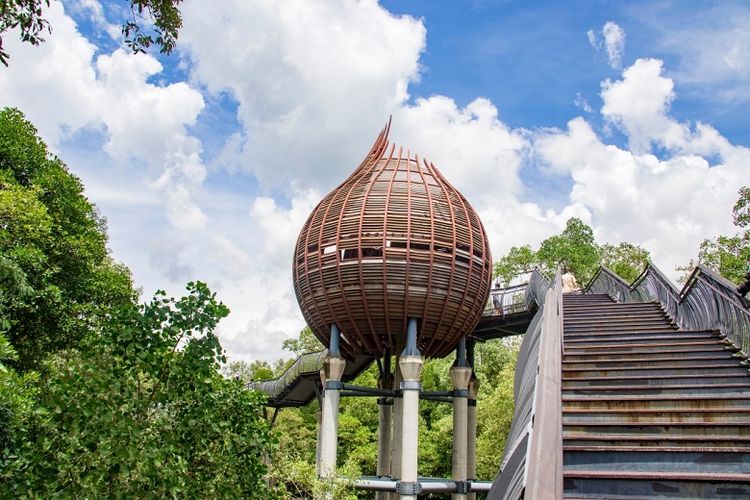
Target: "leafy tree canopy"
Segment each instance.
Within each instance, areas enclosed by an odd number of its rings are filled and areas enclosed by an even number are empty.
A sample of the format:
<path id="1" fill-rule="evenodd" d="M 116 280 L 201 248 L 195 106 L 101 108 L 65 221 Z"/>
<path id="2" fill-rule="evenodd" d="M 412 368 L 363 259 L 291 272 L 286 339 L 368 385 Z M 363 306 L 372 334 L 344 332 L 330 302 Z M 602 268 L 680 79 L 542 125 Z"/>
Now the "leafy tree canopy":
<path id="1" fill-rule="evenodd" d="M 305 326 L 300 332 L 297 338 L 285 339 L 282 343 L 282 348 L 295 354 L 300 355 L 306 353 L 320 351 L 326 347 L 321 343 L 308 326 Z"/>
<path id="2" fill-rule="evenodd" d="M 734 283 L 739 283 L 743 281 L 750 265 L 750 187 L 741 187 L 738 193 L 738 198 L 733 208 L 733 221 L 740 231 L 733 235 L 721 235 L 714 239 L 706 239 L 701 243 L 698 256 L 698 262 L 713 270 Z M 687 266 L 679 267 L 677 269 L 686 273 L 681 277 L 682 282 L 686 281 L 695 264 L 692 260 Z"/>
<path id="3" fill-rule="evenodd" d="M 4 332 L 18 353 L 17 366 L 24 370 L 39 363 L 48 353 L 74 345 L 88 333 L 98 330 L 112 308 L 135 303 L 137 295 L 133 288 L 129 270 L 113 261 L 106 247 L 105 221 L 84 195 L 81 183 L 60 160 L 50 154 L 34 128 L 17 109 L 0 110 L 0 332 Z"/>
<path id="4" fill-rule="evenodd" d="M 262 417 L 263 398 L 258 393 L 244 389 L 241 382 L 221 377 L 218 366 L 226 360 L 214 331 L 218 321 L 230 312 L 203 283 L 189 283 L 188 295 L 176 301 L 159 292 L 146 306 L 121 306 L 112 316 L 99 335 L 81 349 L 50 357 L 44 365 L 45 376 L 39 384 L 36 405 L 24 427 L 17 426 L 13 454 L 2 456 L 5 465 L 0 467 L 0 498 L 34 497 L 117 498 L 269 498 L 263 479 L 266 469 L 262 456 L 273 442 L 267 422 Z"/>
<path id="5" fill-rule="evenodd" d="M 577 276 L 579 281 L 584 284 L 590 280 L 600 265 L 605 265 L 614 271 L 627 281 L 633 281 L 646 265 L 650 257 L 649 252 L 640 247 L 627 243 L 599 245 L 595 240 L 592 228 L 577 218 L 570 218 L 560 234 L 549 237 L 542 242 L 538 250 L 534 251 L 529 245 L 514 247 L 494 264 L 494 274 L 504 286 L 517 276 L 531 271 L 538 267 L 542 272 L 550 274 L 560 265 L 567 267 Z"/>
<path id="6" fill-rule="evenodd" d="M 179 30 L 182 26 L 182 18 L 178 7 L 182 0 L 130 0 L 131 19 L 122 23 L 122 31 L 127 46 L 134 52 L 144 52 L 152 46 L 158 46 L 161 53 L 170 54 L 175 46 Z M 50 5 L 50 0 L 1 0 L 0 5 L 0 35 L 9 29 L 19 28 L 21 40 L 36 46 L 45 41 L 44 35 L 52 33 L 52 26 L 44 17 L 44 9 Z M 8 67 L 9 53 L 3 49 L 2 37 L 0 36 L 0 62 Z"/>

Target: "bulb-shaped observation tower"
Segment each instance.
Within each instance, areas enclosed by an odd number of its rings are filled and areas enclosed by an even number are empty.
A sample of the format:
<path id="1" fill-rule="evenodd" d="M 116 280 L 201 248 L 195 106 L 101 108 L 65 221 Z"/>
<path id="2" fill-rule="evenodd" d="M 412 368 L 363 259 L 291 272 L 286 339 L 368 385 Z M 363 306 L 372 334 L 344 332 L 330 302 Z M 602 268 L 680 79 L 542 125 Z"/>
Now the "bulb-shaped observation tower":
<path id="1" fill-rule="evenodd" d="M 472 332 L 479 320 L 487 300 L 491 283 L 491 256 L 486 233 L 477 214 L 468 202 L 441 174 L 434 165 L 411 152 L 388 141 L 390 122 L 381 132 L 364 160 L 347 179 L 324 198 L 313 211 L 301 231 L 296 245 L 293 268 L 294 289 L 305 319 L 316 335 L 324 344 L 329 345 L 331 325 L 335 324 L 341 332 L 340 347 L 342 356 L 397 354 L 405 346 L 408 317 L 419 321 L 417 346 L 424 357 L 443 357 L 455 349 L 459 340 Z"/>

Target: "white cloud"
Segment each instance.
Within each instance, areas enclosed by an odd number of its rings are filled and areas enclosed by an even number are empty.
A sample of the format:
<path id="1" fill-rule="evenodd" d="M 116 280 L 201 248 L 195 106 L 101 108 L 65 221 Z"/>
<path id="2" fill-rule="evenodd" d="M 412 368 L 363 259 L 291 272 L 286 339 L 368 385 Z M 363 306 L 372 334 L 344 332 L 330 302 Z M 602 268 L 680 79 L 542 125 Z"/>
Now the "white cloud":
<path id="1" fill-rule="evenodd" d="M 648 151 L 653 142 L 668 148 L 673 148 L 684 144 L 688 130 L 686 126 L 678 123 L 669 117 L 668 112 L 671 104 L 675 97 L 673 80 L 662 75 L 662 61 L 655 59 L 638 59 L 634 64 L 623 71 L 623 79 L 615 82 L 607 80 L 603 83 L 601 96 L 604 104 L 601 111 L 604 118 L 615 124 L 628 136 L 630 147 L 637 152 Z"/>
<path id="2" fill-rule="evenodd" d="M 607 21 L 599 32 L 592 30 L 587 30 L 587 37 L 590 44 L 597 52 L 605 48 L 607 54 L 608 64 L 614 69 L 618 69 L 622 67 L 622 59 L 624 52 L 626 35 L 623 29 L 613 21 Z"/>
<path id="3" fill-rule="evenodd" d="M 148 79 L 162 71 L 162 65 L 151 56 L 129 54 L 121 50 L 95 57 L 95 47 L 82 36 L 60 2 L 53 2 L 45 13 L 55 31 L 47 42 L 38 47 L 30 46 L 11 37 L 8 48 L 13 57 L 11 66 L 0 75 L 0 104 L 20 107 L 54 149 L 77 132 L 87 129 L 102 129 L 106 138 L 104 148 L 112 157 L 123 162 L 140 161 L 145 163 L 153 176 L 162 172 L 159 180 L 152 185 L 166 192 L 165 203 L 171 219 L 176 224 L 200 225 L 201 211 L 191 200 L 191 193 L 202 183 L 205 173 L 200 158 L 200 142 L 187 133 L 186 127 L 193 124 L 204 104 L 200 93 L 181 82 L 163 86 L 148 83 Z"/>
<path id="4" fill-rule="evenodd" d="M 608 57 L 608 62 L 612 68 L 620 68 L 624 51 L 625 41 L 625 33 L 619 25 L 611 21 L 607 21 L 602 28 L 602 33 Z"/>
<path id="5" fill-rule="evenodd" d="M 702 97 L 711 100 L 715 100 L 736 105 L 738 101 L 750 99 L 750 88 L 747 83 L 750 75 L 750 8 L 746 4 L 719 3 L 712 8 L 704 9 L 697 15 L 690 14 L 687 18 L 658 15 L 654 18 L 661 33 L 656 41 L 660 49 L 675 53 L 679 56 L 677 66 L 673 71 L 674 77 L 683 85 L 689 87 L 693 91 L 700 88 Z"/>
<path id="6" fill-rule="evenodd" d="M 593 109 L 586 98 L 582 96 L 583 95 L 579 92 L 575 96 L 574 102 L 575 106 L 587 113 L 592 113 Z"/>
<path id="7" fill-rule="evenodd" d="M 587 31 L 587 38 L 591 46 L 596 50 L 600 50 L 602 46 L 602 42 L 601 40 L 595 31 L 591 29 Z"/>
<path id="8" fill-rule="evenodd" d="M 184 24 L 180 37 L 183 54 L 191 61 L 191 77 L 213 93 L 228 91 L 239 103 L 238 118 L 243 127 L 245 142 L 240 150 L 241 159 L 230 162 L 255 175 L 265 186 L 286 189 L 291 181 L 329 187 L 346 175 L 369 147 L 373 134 L 406 99 L 408 83 L 418 78 L 420 54 L 425 47 L 425 28 L 421 21 L 407 16 L 394 16 L 374 1 L 351 2 L 342 0 L 315 2 L 296 0 L 283 3 L 236 0 L 223 2 L 208 10 L 198 1 L 188 1 L 183 6 Z M 234 140 L 229 151 L 238 149 Z M 305 166 L 318 163 L 315 169 Z"/>
<path id="9" fill-rule="evenodd" d="M 651 251 L 655 262 L 667 273 L 674 276 L 674 266 L 684 264 L 697 253 L 698 247 L 703 238 L 732 232 L 731 207 L 738 189 L 750 175 L 750 149 L 725 143 L 720 155 L 721 163 L 712 166 L 704 157 L 691 153 L 691 149 L 703 149 L 702 145 L 692 148 L 692 140 L 687 138 L 682 149 L 662 160 L 646 152 L 633 152 L 603 143 L 585 120 L 577 118 L 568 123 L 567 130 L 541 134 L 535 138 L 534 148 L 556 171 L 568 173 L 574 182 L 569 201 L 582 205 L 591 212 L 594 229 L 600 240 L 613 242 L 626 241 L 642 245 Z M 695 141 L 705 141 L 706 133 L 695 134 Z"/>
<path id="10" fill-rule="evenodd" d="M 435 95 L 409 101 L 408 85 L 419 78 L 427 31 L 422 20 L 390 14 L 375 1 L 227 1 L 207 9 L 197 1 L 185 2 L 180 54 L 190 82 L 153 84 L 164 70 L 155 58 L 116 51 L 102 55 L 79 33 L 58 2 L 49 6 L 56 33 L 40 48 L 13 45 L 11 70 L 0 74 L 0 104 L 20 106 L 54 148 L 64 148 L 79 132 L 94 132 L 102 137 L 104 163 L 79 156 L 88 190 L 110 218 L 110 233 L 116 254 L 130 265 L 147 294 L 159 286 L 176 295 L 187 280 L 204 279 L 233 310 L 220 327 L 223 341 L 233 358 L 273 360 L 281 355 L 281 340 L 297 334 L 303 323 L 292 288 L 290 267 L 296 235 L 317 201 L 357 166 L 389 114 L 393 114 L 392 140 L 429 159 L 474 204 L 487 230 L 496 259 L 514 245 L 535 244 L 560 230 L 572 215 L 592 224 L 600 241 L 627 241 L 646 246 L 665 272 L 695 256 L 700 239 L 731 230 L 730 211 L 738 187 L 749 178 L 750 151 L 732 144 L 708 123 L 681 123 L 669 114 L 676 92 L 659 59 L 640 59 L 623 71 L 621 79 L 602 83 L 602 117 L 628 137 L 628 150 L 606 143 L 584 118 L 573 118 L 564 130 L 517 130 L 504 123 L 495 104 L 479 96 L 462 108 L 449 96 Z M 233 130 L 208 170 L 203 163 L 201 141 L 191 129 L 211 96 L 226 92 L 237 102 L 240 131 Z M 600 34 L 588 32 L 592 46 L 606 53 L 611 64 L 621 61 L 625 33 L 608 23 Z M 262 195 L 243 193 L 233 184 L 258 178 Z M 594 110 L 580 93 L 574 103 L 588 114 Z M 551 185 L 552 200 L 540 195 L 537 181 Z M 660 148 L 660 158 L 651 154 L 654 144 Z"/>

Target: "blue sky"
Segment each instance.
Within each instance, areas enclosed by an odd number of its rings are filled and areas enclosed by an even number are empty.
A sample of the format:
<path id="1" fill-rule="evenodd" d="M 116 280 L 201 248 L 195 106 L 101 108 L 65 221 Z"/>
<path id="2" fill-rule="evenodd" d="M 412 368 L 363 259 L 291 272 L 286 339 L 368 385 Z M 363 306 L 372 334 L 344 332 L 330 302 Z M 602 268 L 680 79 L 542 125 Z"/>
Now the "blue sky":
<path id="1" fill-rule="evenodd" d="M 38 127 L 43 138 L 84 182 L 88 195 L 108 219 L 112 253 L 131 268 L 146 297 L 159 287 L 178 295 L 188 280 L 204 279 L 234 311 L 220 328 L 229 355 L 238 359 L 276 359 L 283 339 L 295 335 L 303 324 L 294 297 L 289 270 L 295 237 L 316 202 L 355 168 L 389 115 L 394 115 L 391 139 L 430 159 L 465 194 L 481 215 L 497 258 L 514 245 L 535 244 L 560 230 L 571 215 L 587 221 L 601 243 L 627 241 L 647 247 L 656 263 L 674 278 L 674 267 L 695 258 L 701 239 L 733 232 L 730 212 L 738 189 L 750 179 L 750 135 L 745 124 L 750 104 L 750 7 L 744 2 L 520 2 L 350 1 L 344 0 L 224 1 L 210 7 L 196 0 L 183 3 L 184 27 L 173 55 L 130 55 L 118 34 L 126 3 L 94 0 L 65 0 L 46 9 L 54 31 L 40 48 L 22 45 L 11 32 L 2 40 L 12 56 L 10 69 L 0 70 L 0 105 L 18 106 Z"/>

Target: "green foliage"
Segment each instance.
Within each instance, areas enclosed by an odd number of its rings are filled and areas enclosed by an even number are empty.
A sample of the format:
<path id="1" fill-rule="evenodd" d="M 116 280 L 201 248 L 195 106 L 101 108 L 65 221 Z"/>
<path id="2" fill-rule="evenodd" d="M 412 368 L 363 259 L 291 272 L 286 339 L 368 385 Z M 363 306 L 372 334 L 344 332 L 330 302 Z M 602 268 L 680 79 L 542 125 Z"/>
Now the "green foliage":
<path id="1" fill-rule="evenodd" d="M 521 247 L 512 247 L 507 254 L 494 263 L 494 274 L 501 282 L 505 286 L 509 285 L 512 280 L 519 275 L 531 272 L 535 267 L 539 265 L 539 260 L 536 254 L 528 244 Z"/>
<path id="2" fill-rule="evenodd" d="M 175 46 L 179 30 L 182 26 L 182 17 L 177 5 L 183 0 L 130 0 L 133 21 L 129 21 L 123 24 L 122 31 L 127 45 L 132 49 L 134 53 L 145 52 L 150 46 L 155 45 L 159 47 L 161 53 L 170 54 Z"/>
<path id="3" fill-rule="evenodd" d="M 175 47 L 179 31 L 182 26 L 182 18 L 178 7 L 182 0 L 130 0 L 131 20 L 122 23 L 122 31 L 127 46 L 135 53 L 144 52 L 152 46 L 158 46 L 161 53 L 170 54 Z M 3 0 L 0 4 L 0 35 L 10 29 L 19 28 L 21 41 L 36 45 L 45 42 L 44 32 L 52 33 L 52 28 L 44 15 L 43 9 L 50 6 L 49 0 Z M 0 62 L 8 67 L 9 54 L 3 48 L 2 40 L 0 36 Z"/>
<path id="4" fill-rule="evenodd" d="M 561 234 L 548 238 L 541 243 L 537 256 L 544 269 L 552 271 L 559 265 L 569 268 L 578 278 L 583 283 L 588 282 L 593 275 L 599 265 L 600 251 L 595 241 L 592 229 L 578 218 L 571 218 L 567 222 L 565 227 Z"/>
<path id="5" fill-rule="evenodd" d="M 478 467 L 480 479 L 492 479 L 497 472 L 503 451 L 504 442 L 510 427 L 514 407 L 513 400 L 514 369 L 521 338 L 515 337 L 507 339 L 478 344 L 476 348 L 476 371 L 481 383 L 478 405 L 478 445 L 480 452 Z M 287 498 L 321 498 L 322 492 L 337 488 L 334 498 L 346 498 L 353 493 L 343 485 L 326 485 L 316 480 L 314 467 L 317 431 L 318 402 L 314 402 L 306 407 L 282 409 L 276 418 L 275 430 L 280 442 L 271 460 L 272 466 L 271 474 L 280 493 Z M 339 474 L 349 478 L 376 473 L 378 425 L 378 407 L 374 397 L 351 397 L 341 399 L 339 423 L 339 441 L 338 452 Z M 452 404 L 422 400 L 420 404 L 419 421 L 419 459 L 418 468 L 420 476 L 450 477 L 452 452 Z M 442 359 L 426 359 L 421 379 L 424 390 L 450 390 L 451 384 L 449 372 L 454 360 L 450 357 Z M 374 364 L 352 383 L 359 385 L 375 387 L 379 376 L 377 368 Z M 302 331 L 296 341 L 309 337 L 309 332 Z M 373 498 L 368 493 L 358 492 L 359 498 Z M 305 348 L 294 349 L 304 353 Z"/>
<path id="6" fill-rule="evenodd" d="M 480 390 L 477 402 L 477 478 L 493 480 L 499 469 L 505 445 L 506 438 L 510 430 L 514 408 L 514 373 L 522 337 L 509 337 L 504 339 L 485 343 L 477 346 L 475 369 L 480 382 Z"/>
<path id="7" fill-rule="evenodd" d="M 257 393 L 245 390 L 240 381 L 226 380 L 217 370 L 225 358 L 214 331 L 218 321 L 230 312 L 203 283 L 189 283 L 188 295 L 178 300 L 168 298 L 160 291 L 150 303 L 139 307 L 123 307 L 115 311 L 100 336 L 90 339 L 83 349 L 59 353 L 46 361 L 31 422 L 13 456 L 6 456 L 7 466 L 1 470 L 0 497 L 45 497 L 58 496 L 82 498 L 111 497 L 128 498 L 178 497 L 267 498 L 263 457 L 273 442 L 262 413 L 264 399 Z"/>
<path id="8" fill-rule="evenodd" d="M 568 267 L 582 284 L 586 284 L 593 276 L 600 264 L 610 268 L 626 280 L 632 281 L 645 267 L 650 257 L 649 252 L 642 248 L 628 243 L 598 245 L 594 238 L 593 230 L 578 218 L 570 218 L 561 234 L 552 236 L 544 240 L 536 252 L 530 246 L 514 247 L 494 264 L 494 274 L 503 286 L 507 286 L 516 276 L 530 272 L 535 268 L 548 275 L 553 274 L 558 266 Z"/>
<path id="9" fill-rule="evenodd" d="M 739 197 L 733 208 L 733 219 L 736 226 L 743 231 L 731 236 L 722 235 L 713 240 L 706 239 L 701 243 L 698 258 L 698 262 L 715 271 L 725 278 L 735 283 L 741 283 L 744 279 L 746 273 L 750 272 L 750 187 L 742 187 L 738 193 Z M 684 273 L 680 282 L 685 282 L 694 266 L 693 260 L 686 266 L 676 268 Z"/>
<path id="10" fill-rule="evenodd" d="M 305 326 L 300 332 L 297 338 L 285 339 L 282 343 L 282 348 L 297 355 L 324 350 L 325 346 L 317 338 L 309 327 L 310 326 Z"/>
<path id="11" fill-rule="evenodd" d="M 601 264 L 613 271 L 627 282 L 632 283 L 640 274 L 650 259 L 650 254 L 647 250 L 629 243 L 623 242 L 617 245 L 606 244 L 600 247 L 601 257 Z"/>
<path id="12" fill-rule="evenodd" d="M 25 434 L 28 420 L 33 410 L 35 390 L 34 384 L 37 380 L 37 375 L 32 372 L 21 375 L 17 374 L 12 368 L 5 365 L 6 361 L 14 361 L 18 358 L 16 351 L 7 339 L 0 332 L 0 471 L 6 463 L 6 459 L 17 446 L 19 441 L 19 437 Z"/>
<path id="13" fill-rule="evenodd" d="M 738 193 L 739 197 L 733 208 L 733 219 L 736 226 L 743 228 L 750 226 L 750 187 L 741 187 Z"/>
<path id="14" fill-rule="evenodd" d="M 226 378 L 239 380 L 246 384 L 255 380 L 266 380 L 275 378 L 277 376 L 274 370 L 269 363 L 265 361 L 256 360 L 251 362 L 241 361 L 233 361 L 223 367 L 222 372 Z"/>
<path id="15" fill-rule="evenodd" d="M 0 35 L 8 29 L 19 28 L 22 41 L 27 42 L 33 45 L 38 45 L 46 40 L 41 37 L 45 31 L 52 32 L 47 20 L 42 17 L 42 10 L 43 6 L 49 6 L 49 0 L 3 0 L 0 4 Z M 8 62 L 9 54 L 3 49 L 2 42 L 2 38 L 0 38 L 0 62 L 8 67 Z"/>
<path id="16" fill-rule="evenodd" d="M 7 108 L 0 112 L 0 331 L 4 331 L 19 354 L 18 367 L 23 370 L 36 366 L 48 353 L 74 346 L 86 335 L 100 328 L 111 309 L 133 303 L 136 297 L 128 270 L 111 259 L 106 248 L 105 222 L 85 196 L 80 181 L 70 173 L 60 160 L 51 156 L 31 125 L 18 110 Z"/>

